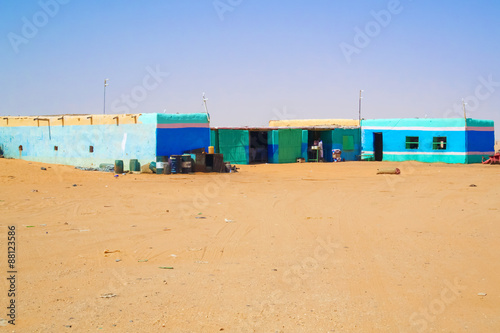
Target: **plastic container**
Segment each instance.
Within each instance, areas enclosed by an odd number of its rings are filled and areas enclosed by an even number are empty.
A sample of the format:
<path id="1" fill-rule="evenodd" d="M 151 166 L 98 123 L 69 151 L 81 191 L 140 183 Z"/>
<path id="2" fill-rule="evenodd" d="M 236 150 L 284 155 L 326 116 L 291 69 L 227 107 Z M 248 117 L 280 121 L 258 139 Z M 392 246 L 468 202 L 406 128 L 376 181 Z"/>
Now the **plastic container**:
<path id="1" fill-rule="evenodd" d="M 157 172 L 156 166 L 156 162 L 150 162 L 149 167 L 149 168 L 152 172 L 156 174 Z"/>
<path id="2" fill-rule="evenodd" d="M 164 174 L 165 170 L 165 165 L 168 164 L 168 158 L 165 156 L 157 156 L 156 161 L 156 174 Z"/>
<path id="3" fill-rule="evenodd" d="M 118 174 L 122 174 L 123 172 L 123 160 L 115 160 L 114 169 L 115 173 Z"/>
<path id="4" fill-rule="evenodd" d="M 137 159 L 130 159 L 129 168 L 130 172 L 136 172 L 140 171 L 140 164 Z"/>
<path id="5" fill-rule="evenodd" d="M 208 153 L 210 154 L 214 154 L 215 153 L 214 146 L 209 146 L 208 149 Z"/>

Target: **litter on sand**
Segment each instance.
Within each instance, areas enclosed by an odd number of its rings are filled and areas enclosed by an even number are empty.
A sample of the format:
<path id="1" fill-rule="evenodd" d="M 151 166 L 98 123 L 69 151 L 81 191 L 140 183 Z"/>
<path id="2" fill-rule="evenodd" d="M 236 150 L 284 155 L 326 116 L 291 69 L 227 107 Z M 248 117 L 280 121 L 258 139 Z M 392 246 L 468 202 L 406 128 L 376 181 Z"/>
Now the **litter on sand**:
<path id="1" fill-rule="evenodd" d="M 229 219 L 225 218 L 225 222 L 228 223 L 233 223 L 236 221 Z"/>
<path id="2" fill-rule="evenodd" d="M 94 171 L 109 172 L 113 172 L 114 170 L 114 165 L 112 164 L 105 165 L 101 164 L 102 165 L 98 168 L 86 167 L 75 166 L 75 169 L 78 169 L 84 171 Z"/>
<path id="3" fill-rule="evenodd" d="M 109 298 L 116 297 L 117 295 L 113 293 L 107 293 L 100 296 L 102 298 Z"/>
<path id="4" fill-rule="evenodd" d="M 173 267 L 163 266 L 158 267 L 161 269 L 175 269 Z"/>
<path id="5" fill-rule="evenodd" d="M 192 251 L 200 251 L 203 249 L 201 248 L 190 248 L 187 250 Z"/>
<path id="6" fill-rule="evenodd" d="M 399 168 L 380 168 L 382 169 L 377 169 L 377 174 L 395 174 L 399 175 L 401 172 Z"/>

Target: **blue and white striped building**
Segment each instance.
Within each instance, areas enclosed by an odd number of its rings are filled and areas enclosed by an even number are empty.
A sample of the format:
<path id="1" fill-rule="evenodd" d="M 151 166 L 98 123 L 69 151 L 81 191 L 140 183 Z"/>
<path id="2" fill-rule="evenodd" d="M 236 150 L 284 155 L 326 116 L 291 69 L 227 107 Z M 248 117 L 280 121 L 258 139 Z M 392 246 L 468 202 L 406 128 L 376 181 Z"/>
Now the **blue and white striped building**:
<path id="1" fill-rule="evenodd" d="M 362 120 L 362 158 L 382 161 L 399 161 L 412 160 L 424 162 L 469 163 L 480 163 L 482 158 L 494 154 L 494 122 L 490 120 L 483 120 L 458 118 L 454 119 L 417 119 L 406 118 L 402 119 L 384 119 Z"/>

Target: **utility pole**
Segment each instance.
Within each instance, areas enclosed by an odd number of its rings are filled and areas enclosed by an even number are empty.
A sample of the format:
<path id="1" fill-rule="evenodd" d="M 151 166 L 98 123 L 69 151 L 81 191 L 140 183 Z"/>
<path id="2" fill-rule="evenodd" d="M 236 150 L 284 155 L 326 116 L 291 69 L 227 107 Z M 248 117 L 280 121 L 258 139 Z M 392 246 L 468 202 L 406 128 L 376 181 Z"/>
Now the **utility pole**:
<path id="1" fill-rule="evenodd" d="M 108 85 L 107 81 L 109 81 L 109 79 L 105 79 L 104 82 L 104 99 L 103 114 L 105 114 L 106 102 L 105 103 L 106 99 L 106 88 Z"/>
<path id="2" fill-rule="evenodd" d="M 361 126 L 361 108 L 362 92 L 365 90 L 360 90 L 359 93 L 359 113 L 358 117 L 359 121 L 359 125 Z"/>
<path id="3" fill-rule="evenodd" d="M 462 103 L 464 116 L 465 121 L 467 119 L 466 114 L 466 104 L 464 100 L 465 99 L 462 99 Z"/>
<path id="4" fill-rule="evenodd" d="M 207 101 L 208 100 L 205 96 L 205 95 L 204 91 L 202 95 L 205 110 L 207 117 L 208 121 L 210 121 L 210 116 L 208 112 Z"/>

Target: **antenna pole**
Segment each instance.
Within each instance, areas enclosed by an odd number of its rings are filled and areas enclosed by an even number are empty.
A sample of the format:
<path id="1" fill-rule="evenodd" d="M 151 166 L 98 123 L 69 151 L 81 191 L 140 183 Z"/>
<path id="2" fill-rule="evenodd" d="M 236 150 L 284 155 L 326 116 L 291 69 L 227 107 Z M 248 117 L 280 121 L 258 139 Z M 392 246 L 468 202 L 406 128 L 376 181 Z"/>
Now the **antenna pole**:
<path id="1" fill-rule="evenodd" d="M 206 99 L 205 94 L 204 92 L 203 94 L 203 101 L 205 110 L 208 115 L 208 110 L 206 101 L 209 99 Z"/>
<path id="2" fill-rule="evenodd" d="M 463 111 L 464 115 L 464 119 L 467 119 L 466 114 L 466 106 L 465 108 L 466 103 L 465 103 L 464 99 L 462 99 Z"/>
<path id="3" fill-rule="evenodd" d="M 103 110 L 103 114 L 105 114 L 106 104 L 106 88 L 109 84 L 106 82 L 110 80 L 109 79 L 105 79 L 104 82 L 104 95 Z"/>
<path id="4" fill-rule="evenodd" d="M 361 108 L 362 92 L 364 90 L 360 90 L 359 93 L 359 105 L 358 116 L 359 124 L 361 124 Z"/>
<path id="5" fill-rule="evenodd" d="M 210 121 L 210 116 L 208 112 L 207 101 L 208 100 L 205 96 L 205 93 L 202 94 L 202 95 L 204 106 L 208 121 Z"/>

